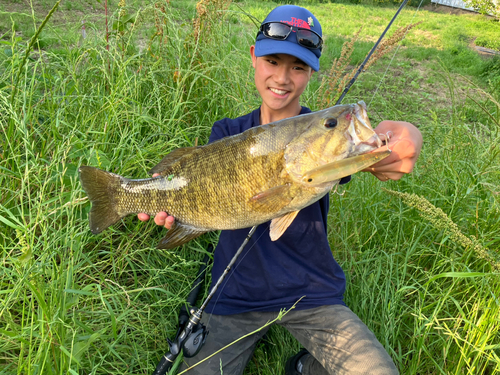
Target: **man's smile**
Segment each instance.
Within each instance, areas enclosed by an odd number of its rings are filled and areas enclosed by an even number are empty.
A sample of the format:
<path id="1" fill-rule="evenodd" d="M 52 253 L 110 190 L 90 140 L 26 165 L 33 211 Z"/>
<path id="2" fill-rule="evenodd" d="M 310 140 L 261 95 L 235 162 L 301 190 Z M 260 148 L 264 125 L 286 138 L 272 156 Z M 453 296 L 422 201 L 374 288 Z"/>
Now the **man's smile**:
<path id="1" fill-rule="evenodd" d="M 288 93 L 288 91 L 280 89 L 270 87 L 269 90 L 278 95 L 283 96 Z"/>

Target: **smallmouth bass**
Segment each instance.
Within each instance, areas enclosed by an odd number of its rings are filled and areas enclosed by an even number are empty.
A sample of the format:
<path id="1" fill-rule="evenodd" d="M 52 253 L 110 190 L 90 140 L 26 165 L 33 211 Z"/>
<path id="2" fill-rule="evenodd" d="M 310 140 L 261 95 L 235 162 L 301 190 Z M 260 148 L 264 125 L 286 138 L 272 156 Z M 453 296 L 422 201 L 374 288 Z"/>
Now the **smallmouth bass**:
<path id="1" fill-rule="evenodd" d="M 164 210 L 176 219 L 173 227 L 159 243 L 158 248 L 170 249 L 181 245 L 208 231 L 246 228 L 272 220 L 270 230 L 271 240 L 277 240 L 291 223 L 301 209 L 319 200 L 339 182 L 340 178 L 356 172 L 388 156 L 389 152 L 366 154 L 383 144 L 372 128 L 363 102 L 350 105 L 339 105 L 323 110 L 286 119 L 252 128 L 240 134 L 224 138 L 204 146 L 181 148 L 173 151 L 163 158 L 149 173 L 160 173 L 158 177 L 138 180 L 134 180 L 84 165 L 79 168 L 81 182 L 92 204 L 89 220 L 92 233 L 97 234 L 127 215 L 143 212 L 152 215 Z"/>

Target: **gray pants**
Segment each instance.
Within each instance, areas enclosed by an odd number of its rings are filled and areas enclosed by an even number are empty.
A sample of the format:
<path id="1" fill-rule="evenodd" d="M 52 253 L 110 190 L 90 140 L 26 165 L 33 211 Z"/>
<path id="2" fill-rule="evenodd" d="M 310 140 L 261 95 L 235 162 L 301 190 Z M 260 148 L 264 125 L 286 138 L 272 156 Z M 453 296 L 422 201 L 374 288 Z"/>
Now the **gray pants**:
<path id="1" fill-rule="evenodd" d="M 304 362 L 303 375 L 354 374 L 386 375 L 399 374 L 391 358 L 366 325 L 347 307 L 340 305 L 331 305 L 305 310 L 291 310 L 277 324 L 286 328 L 314 357 Z M 184 370 L 237 339 L 261 327 L 278 316 L 276 312 L 251 312 L 226 316 L 205 314 L 202 319 L 208 325 L 209 333 L 205 344 L 199 354 L 193 358 L 185 358 L 185 363 L 180 370 Z M 187 374 L 212 375 L 220 374 L 221 364 L 224 375 L 241 375 L 251 357 L 258 341 L 267 331 L 268 327 L 237 342 L 208 360 L 188 371 Z"/>

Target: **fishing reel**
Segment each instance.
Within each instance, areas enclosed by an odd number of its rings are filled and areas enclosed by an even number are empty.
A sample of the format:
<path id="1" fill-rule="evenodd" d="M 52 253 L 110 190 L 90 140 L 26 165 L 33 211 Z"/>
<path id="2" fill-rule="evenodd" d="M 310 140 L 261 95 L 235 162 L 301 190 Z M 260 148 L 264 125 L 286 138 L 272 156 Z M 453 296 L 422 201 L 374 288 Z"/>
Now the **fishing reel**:
<path id="1" fill-rule="evenodd" d="M 169 351 L 160 360 L 153 374 L 154 375 L 166 375 L 174 363 L 182 349 L 185 357 L 193 357 L 200 351 L 206 339 L 208 332 L 204 324 L 200 322 L 201 319 L 202 309 L 191 309 L 191 315 L 189 316 L 185 308 L 179 315 L 179 328 L 174 340 L 167 339 L 169 347 Z"/>
<path id="2" fill-rule="evenodd" d="M 183 353 L 185 357 L 189 358 L 193 357 L 198 354 L 202 347 L 205 342 L 208 331 L 204 325 L 201 322 L 198 329 L 190 334 L 187 338 L 183 345 Z"/>
<path id="3" fill-rule="evenodd" d="M 184 306 L 182 307 L 179 319 L 180 325 L 174 340 L 167 339 L 169 346 L 170 352 L 180 353 L 179 352 L 182 348 L 184 357 L 191 358 L 198 354 L 204 343 L 209 332 L 205 325 L 195 318 L 196 316 L 196 308 L 190 309 L 191 316 L 189 317 Z M 185 315 L 189 321 L 188 326 L 184 330 L 187 321 L 183 321 Z"/>

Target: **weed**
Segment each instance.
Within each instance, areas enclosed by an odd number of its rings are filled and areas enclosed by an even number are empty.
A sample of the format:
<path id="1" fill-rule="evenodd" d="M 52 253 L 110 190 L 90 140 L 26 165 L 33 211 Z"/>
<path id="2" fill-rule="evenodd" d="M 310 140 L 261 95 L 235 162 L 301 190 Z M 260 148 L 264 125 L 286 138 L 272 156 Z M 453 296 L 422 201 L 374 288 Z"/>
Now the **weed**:
<path id="1" fill-rule="evenodd" d="M 167 349 L 166 338 L 175 335 L 178 309 L 183 303 L 209 243 L 217 242 L 217 234 L 208 234 L 171 252 L 153 249 L 165 231 L 130 216 L 97 237 L 88 230 L 89 203 L 77 177 L 80 164 L 96 166 L 139 179 L 167 153 L 176 148 L 206 143 L 214 120 L 245 114 L 260 104 L 254 87 L 248 49 L 255 37 L 255 26 L 238 6 L 204 1 L 207 14 L 193 1 L 162 1 L 143 5 L 137 0 L 128 0 L 120 8 L 117 0 L 109 2 L 109 24 L 133 15 L 136 19 L 106 41 L 104 4 L 90 3 L 98 12 L 84 16 L 88 36 L 80 41 L 81 20 L 74 11 L 70 22 L 63 23 L 66 4 L 54 13 L 37 40 L 47 37 L 46 45 L 30 45 L 28 35 L 34 36 L 54 3 L 48 1 L 37 4 L 44 12 L 1 18 L 2 41 L 0 68 L 0 372 L 7 374 L 150 373 Z M 401 197 L 420 197 L 416 208 L 408 207 L 402 200 L 379 189 L 383 184 L 364 172 L 354 176 L 344 195 L 332 194 L 328 236 L 335 256 L 346 272 L 348 285 L 344 301 L 373 331 L 405 375 L 440 373 L 499 374 L 499 276 L 491 267 L 500 247 L 499 97 L 496 59 L 483 60 L 453 36 L 460 30 L 470 39 L 479 32 L 494 35 L 491 25 L 478 18 L 459 17 L 423 12 L 424 23 L 407 35 L 406 44 L 391 64 L 381 90 L 370 100 L 369 113 L 375 126 L 375 119 L 402 119 L 418 125 L 424 136 L 424 148 L 413 174 L 384 185 Z M 330 67 L 334 58 L 338 59 L 330 79 L 351 69 L 341 46 L 359 29 L 362 20 L 369 24 L 350 48 L 351 65 L 359 64 L 394 12 L 394 7 L 311 3 L 311 9 L 321 19 L 325 32 L 324 65 Z M 267 346 L 259 345 L 244 374 L 281 374 L 286 359 L 300 348 L 298 342 L 280 327 L 271 327 Z M 345 102 L 371 98 L 388 63 L 384 57 L 359 78 Z M 313 78 L 302 99 L 310 107 L 325 105 L 318 93 L 331 91 L 333 100 L 338 86 Z M 274 4 L 248 2 L 244 11 L 261 20 Z M 436 225 L 420 217 L 418 209 L 427 207 Z M 411 23 L 410 12 L 402 11 L 401 25 Z M 448 51 L 456 44 L 461 46 L 454 55 Z"/>

